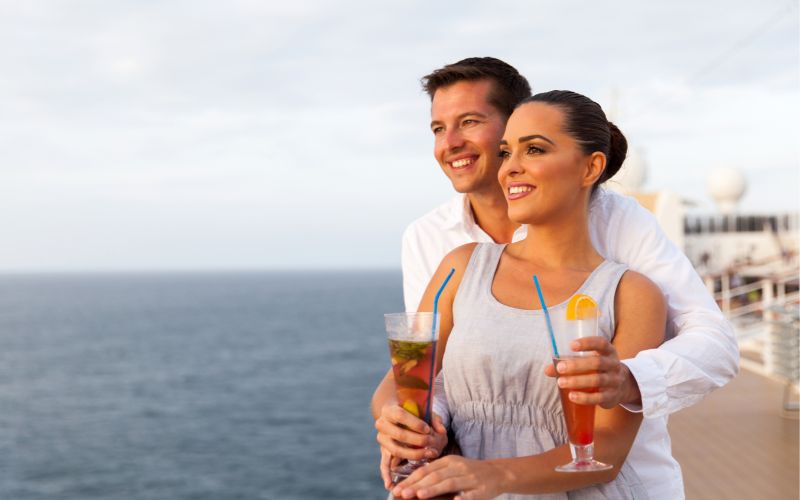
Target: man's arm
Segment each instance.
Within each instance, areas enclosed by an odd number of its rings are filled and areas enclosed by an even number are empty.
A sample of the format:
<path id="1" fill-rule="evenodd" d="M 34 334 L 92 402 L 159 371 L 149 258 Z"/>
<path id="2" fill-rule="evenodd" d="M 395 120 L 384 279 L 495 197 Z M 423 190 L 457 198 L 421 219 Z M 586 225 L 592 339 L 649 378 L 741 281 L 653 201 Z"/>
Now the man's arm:
<path id="1" fill-rule="evenodd" d="M 641 396 L 641 407 L 646 417 L 660 417 L 690 406 L 715 389 L 723 386 L 738 373 L 739 353 L 732 327 L 724 317 L 687 257 L 667 238 L 654 217 L 634 200 L 614 193 L 602 193 L 606 197 L 593 215 L 595 243 L 606 257 L 628 265 L 631 269 L 645 275 L 657 284 L 667 298 L 668 312 L 668 328 L 675 336 L 656 349 L 643 350 L 635 358 L 623 361 L 638 385 Z"/>

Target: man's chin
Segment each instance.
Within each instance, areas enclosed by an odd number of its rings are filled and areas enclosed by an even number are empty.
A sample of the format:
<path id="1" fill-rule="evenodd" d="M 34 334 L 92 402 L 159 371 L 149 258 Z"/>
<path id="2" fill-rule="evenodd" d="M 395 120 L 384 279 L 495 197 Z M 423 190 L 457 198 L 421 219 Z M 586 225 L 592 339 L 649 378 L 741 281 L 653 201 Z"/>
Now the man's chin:
<path id="1" fill-rule="evenodd" d="M 470 182 L 460 179 L 455 180 L 450 178 L 453 189 L 457 192 L 463 194 L 467 194 L 475 190 L 474 182 L 468 181 Z"/>

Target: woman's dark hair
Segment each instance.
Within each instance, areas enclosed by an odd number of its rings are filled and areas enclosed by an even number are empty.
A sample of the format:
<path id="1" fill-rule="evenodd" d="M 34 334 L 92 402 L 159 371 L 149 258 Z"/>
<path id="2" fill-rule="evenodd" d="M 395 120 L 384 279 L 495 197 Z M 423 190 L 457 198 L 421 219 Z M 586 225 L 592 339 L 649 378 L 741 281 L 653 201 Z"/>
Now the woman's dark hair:
<path id="1" fill-rule="evenodd" d="M 606 166 L 604 171 L 592 187 L 592 193 L 600 185 L 615 175 L 619 170 L 627 154 L 627 140 L 617 126 L 607 120 L 606 116 L 599 104 L 584 96 L 575 92 L 562 90 L 555 90 L 537 94 L 521 101 L 517 107 L 534 102 L 542 102 L 559 107 L 564 115 L 564 122 L 563 127 L 566 133 L 573 137 L 581 147 L 584 154 L 590 154 L 594 152 L 603 152 L 606 156 Z"/>

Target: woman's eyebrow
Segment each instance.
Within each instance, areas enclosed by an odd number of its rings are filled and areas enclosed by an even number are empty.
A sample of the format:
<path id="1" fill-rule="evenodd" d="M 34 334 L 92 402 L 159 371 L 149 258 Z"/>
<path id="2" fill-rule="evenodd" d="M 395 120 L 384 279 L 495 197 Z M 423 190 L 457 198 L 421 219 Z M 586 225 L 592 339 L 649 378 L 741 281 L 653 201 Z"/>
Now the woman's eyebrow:
<path id="1" fill-rule="evenodd" d="M 532 135 L 531 135 L 520 137 L 518 140 L 519 143 L 521 143 L 529 141 L 535 139 L 541 139 L 553 145 L 556 145 L 553 141 L 546 137 L 542 135 L 536 134 Z"/>

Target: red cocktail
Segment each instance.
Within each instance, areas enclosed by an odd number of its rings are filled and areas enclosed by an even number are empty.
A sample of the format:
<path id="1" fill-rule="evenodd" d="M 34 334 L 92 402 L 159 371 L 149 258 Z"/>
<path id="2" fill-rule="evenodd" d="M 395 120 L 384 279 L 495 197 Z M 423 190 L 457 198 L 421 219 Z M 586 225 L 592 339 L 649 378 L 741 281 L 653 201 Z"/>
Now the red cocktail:
<path id="1" fill-rule="evenodd" d="M 560 388 L 560 396 L 570 443 L 578 445 L 588 445 L 593 443 L 593 434 L 595 410 L 595 405 L 583 405 L 572 402 L 569 398 L 570 389 Z M 595 389 L 581 392 L 595 392 L 598 390 Z"/>
<path id="2" fill-rule="evenodd" d="M 559 389 L 573 460 L 569 463 L 555 468 L 559 472 L 577 472 L 606 470 L 613 467 L 593 459 L 595 405 L 583 405 L 572 402 L 569 397 L 571 389 Z M 599 313 L 596 302 L 590 296 L 579 294 L 572 297 L 567 306 L 564 322 L 558 321 L 558 330 L 554 335 L 560 356 L 553 361 L 555 365 L 567 359 L 582 357 L 591 354 L 586 352 L 572 352 L 570 345 L 573 340 L 598 335 L 598 319 Z M 597 388 L 581 389 L 581 392 L 597 392 Z"/>

